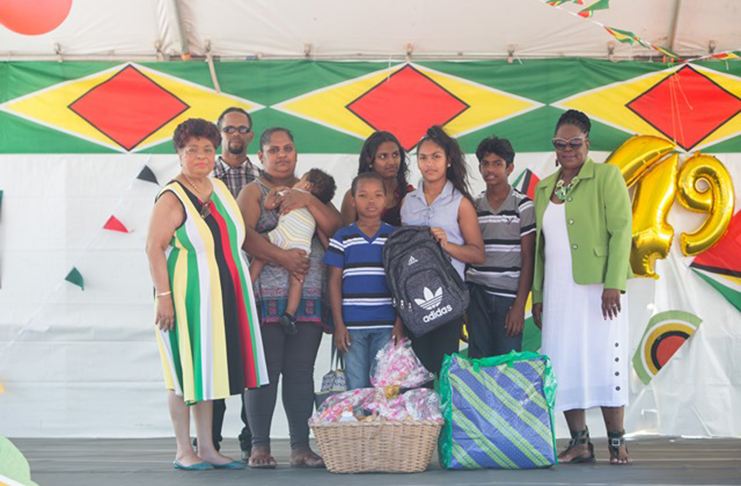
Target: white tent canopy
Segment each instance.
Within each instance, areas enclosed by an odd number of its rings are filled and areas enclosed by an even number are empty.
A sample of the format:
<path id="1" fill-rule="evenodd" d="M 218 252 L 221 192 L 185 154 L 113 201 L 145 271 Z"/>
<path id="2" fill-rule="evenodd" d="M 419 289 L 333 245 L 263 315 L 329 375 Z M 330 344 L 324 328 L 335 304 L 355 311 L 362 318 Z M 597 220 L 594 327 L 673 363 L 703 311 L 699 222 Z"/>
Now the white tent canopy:
<path id="1" fill-rule="evenodd" d="M 539 0 L 466 0 L 454 3 L 437 0 L 377 0 L 372 2 L 269 0 L 129 0 L 125 1 L 73 0 L 69 14 L 59 27 L 47 34 L 22 36 L 0 26 L 0 58 L 7 60 L 36 59 L 152 59 L 184 56 L 205 56 L 210 46 L 212 55 L 224 58 L 266 58 L 358 59 L 404 57 L 409 50 L 413 58 L 466 58 L 507 56 L 510 50 L 518 57 L 583 57 L 606 58 L 610 44 L 614 45 L 615 58 L 631 58 L 658 54 L 644 47 L 618 43 L 599 24 L 632 32 L 645 41 L 687 57 L 706 56 L 712 44 L 716 53 L 740 49 L 741 2 L 730 0 L 613 0 L 609 10 L 599 10 L 591 20 L 573 15 L 585 6 L 568 3 L 556 9 Z"/>

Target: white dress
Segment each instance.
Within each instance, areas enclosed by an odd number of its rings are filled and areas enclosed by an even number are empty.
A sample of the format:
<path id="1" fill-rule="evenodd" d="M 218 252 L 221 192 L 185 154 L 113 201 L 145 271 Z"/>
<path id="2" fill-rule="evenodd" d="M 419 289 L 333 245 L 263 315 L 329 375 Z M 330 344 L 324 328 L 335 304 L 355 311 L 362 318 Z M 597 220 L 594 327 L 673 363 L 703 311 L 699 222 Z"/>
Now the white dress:
<path id="1" fill-rule="evenodd" d="M 627 300 L 623 294 L 621 300 L 622 310 L 616 319 L 606 320 L 602 317 L 601 302 L 603 284 L 578 285 L 574 282 L 572 270 L 572 259 L 567 230 L 564 204 L 548 203 L 543 219 L 543 232 L 545 239 L 545 265 L 543 307 L 542 353 L 550 357 L 557 381 L 555 410 L 587 409 L 598 406 L 620 406 L 628 404 L 628 331 Z"/>

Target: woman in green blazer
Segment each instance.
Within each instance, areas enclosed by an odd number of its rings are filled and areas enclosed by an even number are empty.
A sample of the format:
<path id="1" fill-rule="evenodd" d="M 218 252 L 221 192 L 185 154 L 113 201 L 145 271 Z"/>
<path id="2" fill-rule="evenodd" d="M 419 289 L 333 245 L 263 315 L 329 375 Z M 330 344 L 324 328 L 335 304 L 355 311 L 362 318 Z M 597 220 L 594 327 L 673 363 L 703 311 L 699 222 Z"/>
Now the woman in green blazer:
<path id="1" fill-rule="evenodd" d="M 550 357 L 558 382 L 555 409 L 564 411 L 572 438 L 568 448 L 559 455 L 560 462 L 591 462 L 595 458 L 585 419 L 585 409 L 601 406 L 609 440 L 610 460 L 613 465 L 629 463 L 623 428 L 624 407 L 628 400 L 628 323 L 625 297 L 626 280 L 632 276 L 629 261 L 632 220 L 630 198 L 619 169 L 613 165 L 596 164 L 588 157 L 590 122 L 585 114 L 569 109 L 558 121 L 553 141 L 559 170 L 539 183 L 535 190 L 536 252 L 533 288 L 533 319 L 543 332 L 542 352 Z"/>

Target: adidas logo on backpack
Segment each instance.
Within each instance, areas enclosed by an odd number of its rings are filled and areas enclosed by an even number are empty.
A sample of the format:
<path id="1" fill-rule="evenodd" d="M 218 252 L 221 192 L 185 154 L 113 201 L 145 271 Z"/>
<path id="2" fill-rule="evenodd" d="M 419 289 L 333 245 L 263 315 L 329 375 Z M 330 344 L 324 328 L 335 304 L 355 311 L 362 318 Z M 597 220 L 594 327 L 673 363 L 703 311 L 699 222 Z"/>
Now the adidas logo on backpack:
<path id="1" fill-rule="evenodd" d="M 387 282 L 392 295 L 395 308 L 407 328 L 417 337 L 421 336 L 453 320 L 461 318 L 468 305 L 469 299 L 467 288 L 445 253 L 431 235 L 428 227 L 416 226 L 407 226 L 398 229 L 390 236 L 384 246 L 384 264 Z"/>
<path id="2" fill-rule="evenodd" d="M 425 287 L 424 290 L 424 299 L 414 299 L 415 303 L 425 309 L 428 310 L 438 307 L 442 300 L 442 287 L 439 287 L 433 295 L 429 288 Z"/>

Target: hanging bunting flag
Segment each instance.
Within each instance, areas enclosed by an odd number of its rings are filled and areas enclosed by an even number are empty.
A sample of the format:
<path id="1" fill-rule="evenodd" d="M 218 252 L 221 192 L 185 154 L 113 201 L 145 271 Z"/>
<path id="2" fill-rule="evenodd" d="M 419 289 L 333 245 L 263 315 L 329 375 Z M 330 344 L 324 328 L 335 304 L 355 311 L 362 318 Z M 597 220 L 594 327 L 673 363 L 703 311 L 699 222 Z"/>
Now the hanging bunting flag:
<path id="1" fill-rule="evenodd" d="M 158 181 L 154 173 L 149 167 L 145 165 L 140 172 L 137 177 L 137 179 L 153 183 L 159 185 Z"/>
<path id="2" fill-rule="evenodd" d="M 740 59 L 741 59 L 741 51 L 731 51 L 731 52 L 716 54 L 712 55 L 713 58 L 721 60 Z"/>
<path id="3" fill-rule="evenodd" d="M 545 2 L 551 6 L 556 7 L 561 5 L 565 3 L 575 3 L 579 5 L 583 5 L 583 0 L 549 0 Z"/>
<path id="4" fill-rule="evenodd" d="M 72 269 L 65 278 L 65 280 L 79 287 L 84 291 L 84 280 L 82 276 L 75 266 Z"/>
<path id="5" fill-rule="evenodd" d="M 578 12 L 578 15 L 584 18 L 589 18 L 593 16 L 595 11 L 600 10 L 604 10 L 609 9 L 609 0 L 598 0 L 587 7 Z"/>
<path id="6" fill-rule="evenodd" d="M 679 55 L 673 52 L 663 48 L 654 45 L 650 45 L 651 48 L 659 52 L 665 56 L 674 59 L 680 59 Z M 644 46 L 646 44 L 640 43 Z"/>
<path id="7" fill-rule="evenodd" d="M 103 228 L 109 230 L 121 232 L 125 233 L 129 233 L 128 229 L 114 216 L 111 216 L 105 224 Z"/>
<path id="8" fill-rule="evenodd" d="M 534 200 L 534 191 L 536 186 L 540 180 L 537 175 L 529 169 L 525 169 L 517 178 L 513 184 L 513 187 L 530 198 Z"/>
<path id="9" fill-rule="evenodd" d="M 609 27 L 605 27 L 605 30 L 613 36 L 617 40 L 622 43 L 627 43 L 633 45 L 635 41 L 639 40 L 634 33 L 627 31 Z"/>
<path id="10" fill-rule="evenodd" d="M 646 386 L 651 380 L 667 363 L 677 351 L 695 332 L 702 321 L 699 317 L 687 312 L 677 310 L 659 313 L 650 319 L 640 343 L 632 359 L 633 367 L 642 383 Z"/>

